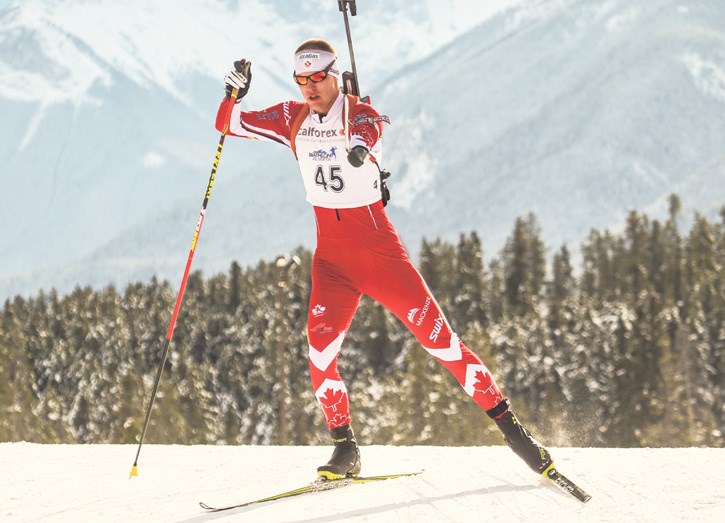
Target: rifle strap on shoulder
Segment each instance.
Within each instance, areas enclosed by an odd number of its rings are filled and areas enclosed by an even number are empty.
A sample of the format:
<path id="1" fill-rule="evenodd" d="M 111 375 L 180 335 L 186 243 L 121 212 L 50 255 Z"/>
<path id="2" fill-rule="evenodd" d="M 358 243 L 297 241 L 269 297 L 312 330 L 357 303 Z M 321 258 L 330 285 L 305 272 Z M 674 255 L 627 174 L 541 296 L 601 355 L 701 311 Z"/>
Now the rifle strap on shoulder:
<path id="1" fill-rule="evenodd" d="M 309 113 L 309 104 L 304 103 L 297 114 L 290 127 L 290 147 L 296 159 L 297 158 L 295 140 L 301 126 L 304 121 Z"/>
<path id="2" fill-rule="evenodd" d="M 290 147 L 295 157 L 297 157 L 295 140 L 298 133 L 310 110 L 309 105 L 310 104 L 304 103 L 300 108 L 290 127 Z M 349 127 L 351 116 L 354 112 L 359 97 L 347 94 L 345 101 L 345 108 L 343 112 L 343 116 L 346 139 L 346 147 L 349 151 Z"/>

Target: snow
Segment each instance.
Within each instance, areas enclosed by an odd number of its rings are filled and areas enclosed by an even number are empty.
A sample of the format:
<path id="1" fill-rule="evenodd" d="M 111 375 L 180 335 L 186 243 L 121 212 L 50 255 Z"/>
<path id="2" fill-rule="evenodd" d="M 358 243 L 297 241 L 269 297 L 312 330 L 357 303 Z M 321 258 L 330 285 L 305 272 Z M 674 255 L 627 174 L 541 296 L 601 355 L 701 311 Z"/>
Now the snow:
<path id="1" fill-rule="evenodd" d="M 687 53 L 682 59 L 692 77 L 695 84 L 700 91 L 709 96 L 721 102 L 725 103 L 725 70 L 717 65 L 716 61 L 708 60 L 695 53 Z"/>
<path id="2" fill-rule="evenodd" d="M 300 34 L 306 26 L 304 20 L 316 20 L 317 29 L 341 34 L 342 18 L 332 2 L 324 0 L 291 11 L 288 6 L 276 6 L 272 0 L 248 0 L 221 5 L 214 0 L 184 0 L 148 2 L 144 0 L 131 0 L 121 3 L 110 0 L 60 2 L 56 0 L 25 0 L 8 5 L 13 12 L 0 26 L 0 41 L 18 38 L 22 51 L 42 52 L 53 68 L 39 67 L 30 60 L 14 57 L 10 64 L 1 64 L 0 98 L 21 101 L 43 100 L 47 103 L 84 102 L 97 80 L 107 86 L 113 81 L 111 71 L 121 72 L 137 85 L 145 88 L 158 87 L 187 105 L 193 101 L 178 88 L 184 79 L 196 74 L 219 80 L 221 74 L 239 53 L 275 61 L 286 70 L 292 66 L 290 52 L 301 40 Z M 495 0 L 478 9 L 472 0 L 460 1 L 452 8 L 429 0 L 412 11 L 410 20 L 400 16 L 405 6 L 391 9 L 382 2 L 378 5 L 366 5 L 367 20 L 394 27 L 386 46 L 370 45 L 371 35 L 358 29 L 359 57 L 367 70 L 377 74 L 391 63 L 398 63 L 421 58 L 482 21 L 517 3 Z M 293 86 L 281 90 L 273 84 L 267 86 L 269 104 L 274 103 Z M 297 12 L 297 17 L 286 21 L 278 11 Z M 271 36 L 274 40 L 274 50 L 268 49 Z"/>
<path id="3" fill-rule="evenodd" d="M 144 167 L 151 168 L 161 167 L 165 165 L 167 161 L 164 155 L 155 152 L 149 151 L 144 156 L 143 163 Z"/>
<path id="4" fill-rule="evenodd" d="M 1 443 L 0 460 L 5 466 L 0 486 L 4 498 L 0 518 L 5 521 L 262 521 L 307 523 L 329 521 L 497 521 L 723 521 L 725 517 L 725 492 L 721 486 L 725 473 L 725 449 L 697 448 L 671 449 L 615 449 L 563 448 L 551 449 L 560 469 L 594 497 L 585 505 L 538 478 L 505 447 L 407 447 L 378 446 L 362 447 L 363 473 L 369 475 L 424 470 L 420 476 L 359 485 L 207 515 L 198 505 L 199 500 L 212 505 L 235 504 L 297 488 L 313 479 L 315 467 L 328 458 L 329 447 L 224 446 L 176 446 L 144 445 L 139 459 L 139 477 L 128 478 L 137 447 L 133 445 L 42 445 L 27 443 Z"/>
<path id="5" fill-rule="evenodd" d="M 424 134 L 435 129 L 436 121 L 423 110 L 416 119 L 402 118 L 398 120 L 397 125 L 410 130 L 404 134 L 404 138 L 392 144 L 391 149 L 396 150 L 400 155 L 409 159 L 403 172 L 399 173 L 403 179 L 397 185 L 395 206 L 408 210 L 412 209 L 418 196 L 431 189 L 435 181 L 435 173 L 439 165 L 438 155 L 428 154 Z"/>
<path id="6" fill-rule="evenodd" d="M 639 14 L 639 10 L 633 7 L 632 7 L 617 15 L 613 16 L 607 20 L 605 27 L 608 32 L 618 32 L 623 30 L 626 26 L 628 24 L 636 20 Z"/>

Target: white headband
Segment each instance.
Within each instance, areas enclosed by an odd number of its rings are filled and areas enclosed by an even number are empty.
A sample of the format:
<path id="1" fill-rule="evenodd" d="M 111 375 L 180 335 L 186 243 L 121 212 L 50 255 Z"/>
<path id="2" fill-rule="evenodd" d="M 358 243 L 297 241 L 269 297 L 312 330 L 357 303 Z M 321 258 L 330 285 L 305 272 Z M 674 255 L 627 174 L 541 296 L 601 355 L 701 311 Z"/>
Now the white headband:
<path id="1" fill-rule="evenodd" d="M 317 50 L 303 50 L 295 55 L 295 74 L 306 74 L 324 70 L 329 66 L 331 62 L 335 62 L 327 73 L 338 78 L 341 77 L 336 62 L 336 56 L 329 52 Z"/>

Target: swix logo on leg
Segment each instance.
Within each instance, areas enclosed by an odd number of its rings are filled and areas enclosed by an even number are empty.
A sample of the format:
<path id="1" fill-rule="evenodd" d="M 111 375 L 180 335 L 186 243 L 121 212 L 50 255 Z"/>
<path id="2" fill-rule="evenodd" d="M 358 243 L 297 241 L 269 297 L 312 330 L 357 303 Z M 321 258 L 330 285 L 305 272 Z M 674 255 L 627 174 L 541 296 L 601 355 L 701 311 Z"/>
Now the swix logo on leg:
<path id="1" fill-rule="evenodd" d="M 441 313 L 434 321 L 434 327 L 429 336 L 430 340 L 436 342 L 444 324 L 444 319 Z"/>
<path id="2" fill-rule="evenodd" d="M 314 317 L 318 317 L 325 313 L 326 309 L 327 308 L 319 304 L 316 304 L 312 310 L 312 313 Z"/>

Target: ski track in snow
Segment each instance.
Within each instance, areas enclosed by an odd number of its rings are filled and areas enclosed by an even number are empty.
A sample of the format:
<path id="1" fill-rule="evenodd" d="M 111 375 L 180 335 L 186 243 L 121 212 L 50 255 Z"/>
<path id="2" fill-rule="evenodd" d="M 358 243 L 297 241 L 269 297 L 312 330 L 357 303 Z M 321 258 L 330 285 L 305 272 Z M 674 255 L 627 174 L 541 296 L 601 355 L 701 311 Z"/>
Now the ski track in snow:
<path id="1" fill-rule="evenodd" d="M 627 521 L 648 522 L 725 520 L 725 449 L 697 448 L 675 449 L 604 449 L 558 448 L 551 450 L 561 471 L 594 496 L 586 506 L 534 475 L 507 447 L 407 447 L 371 446 L 362 448 L 364 476 L 426 469 L 420 476 L 352 486 L 218 513 L 205 513 L 198 505 L 199 500 L 217 506 L 239 503 L 297 488 L 313 480 L 316 466 L 328 459 L 329 447 L 219 446 L 179 446 L 143 445 L 135 478 L 128 477 L 136 450 L 136 445 L 42 445 L 26 443 L 0 443 L 0 461 L 5 468 L 0 484 L 3 501 L 0 520 L 18 522 L 43 521 L 151 521 L 200 522 L 225 520 L 301 523 L 320 523 L 328 521 L 382 522 L 545 521 Z"/>

